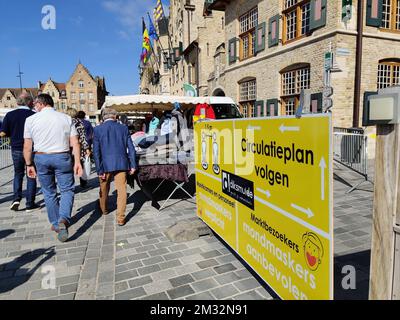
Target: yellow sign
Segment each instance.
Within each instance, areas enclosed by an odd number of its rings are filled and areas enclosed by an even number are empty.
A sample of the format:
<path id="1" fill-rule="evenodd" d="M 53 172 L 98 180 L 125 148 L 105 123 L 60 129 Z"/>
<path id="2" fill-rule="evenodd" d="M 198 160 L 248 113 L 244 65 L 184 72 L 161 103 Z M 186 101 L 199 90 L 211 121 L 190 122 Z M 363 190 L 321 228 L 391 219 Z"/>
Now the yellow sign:
<path id="1" fill-rule="evenodd" d="M 333 225 L 332 200 L 331 115 L 306 115 L 299 119 L 292 117 L 281 117 L 265 119 L 244 119 L 225 121 L 208 121 L 195 124 L 197 214 L 249 264 L 282 299 L 333 299 Z"/>

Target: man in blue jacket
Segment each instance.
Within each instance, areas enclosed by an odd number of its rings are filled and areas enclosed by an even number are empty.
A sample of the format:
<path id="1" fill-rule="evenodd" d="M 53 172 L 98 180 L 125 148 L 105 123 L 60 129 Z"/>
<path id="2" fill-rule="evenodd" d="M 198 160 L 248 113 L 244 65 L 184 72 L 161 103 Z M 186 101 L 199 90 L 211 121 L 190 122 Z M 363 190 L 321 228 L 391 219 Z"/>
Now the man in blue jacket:
<path id="1" fill-rule="evenodd" d="M 113 177 L 118 194 L 117 201 L 117 224 L 121 226 L 125 225 L 125 215 L 127 200 L 127 172 L 133 176 L 137 167 L 136 162 L 136 153 L 127 127 L 121 124 L 116 121 L 117 116 L 117 112 L 109 108 L 105 108 L 102 113 L 103 123 L 99 126 L 94 128 L 93 155 L 95 160 L 96 168 L 100 182 L 100 208 L 103 215 L 108 215 L 107 203 L 110 186 Z"/>

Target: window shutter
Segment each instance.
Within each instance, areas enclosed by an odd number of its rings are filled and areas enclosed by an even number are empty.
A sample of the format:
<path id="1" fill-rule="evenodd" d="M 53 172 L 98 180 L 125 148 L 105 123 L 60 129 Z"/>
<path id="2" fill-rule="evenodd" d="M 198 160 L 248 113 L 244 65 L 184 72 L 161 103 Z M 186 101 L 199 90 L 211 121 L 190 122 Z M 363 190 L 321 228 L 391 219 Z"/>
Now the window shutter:
<path id="1" fill-rule="evenodd" d="M 269 19 L 268 41 L 268 47 L 270 47 L 277 46 L 279 43 L 279 25 L 280 15 L 277 15 Z"/>
<path id="2" fill-rule="evenodd" d="M 174 66 L 176 65 L 176 59 L 175 52 L 176 51 L 172 50 L 171 49 L 170 54 L 171 65 Z"/>
<path id="3" fill-rule="evenodd" d="M 277 116 L 279 115 L 278 106 L 278 99 L 268 99 L 266 103 L 266 115 L 269 117 Z"/>
<path id="4" fill-rule="evenodd" d="M 261 117 L 264 116 L 264 101 L 262 100 L 258 101 L 256 101 L 255 104 L 256 111 L 257 117 Z"/>
<path id="5" fill-rule="evenodd" d="M 257 53 L 263 51 L 265 48 L 265 39 L 266 27 L 266 23 L 264 22 L 257 26 L 256 32 L 255 47 L 255 52 Z"/>
<path id="6" fill-rule="evenodd" d="M 311 105 L 310 109 L 311 113 L 322 113 L 323 101 L 323 94 L 321 93 L 314 93 L 316 94 L 311 94 Z"/>
<path id="7" fill-rule="evenodd" d="M 326 25 L 327 9 L 327 0 L 311 0 L 310 21 L 310 30 L 314 30 L 318 28 L 322 27 Z"/>
<path id="8" fill-rule="evenodd" d="M 237 58 L 237 46 L 236 41 L 237 43 L 237 38 L 233 38 L 229 40 L 229 63 L 233 63 L 236 62 Z"/>
<path id="9" fill-rule="evenodd" d="M 363 110 L 363 112 L 362 126 L 367 126 L 367 121 L 369 112 L 369 108 L 368 97 L 372 95 L 375 95 L 379 92 L 368 91 L 366 92 L 364 92 Z"/>
<path id="10" fill-rule="evenodd" d="M 382 23 L 383 7 L 383 0 L 367 0 L 366 21 L 366 25 L 369 26 L 377 27 L 381 27 Z"/>

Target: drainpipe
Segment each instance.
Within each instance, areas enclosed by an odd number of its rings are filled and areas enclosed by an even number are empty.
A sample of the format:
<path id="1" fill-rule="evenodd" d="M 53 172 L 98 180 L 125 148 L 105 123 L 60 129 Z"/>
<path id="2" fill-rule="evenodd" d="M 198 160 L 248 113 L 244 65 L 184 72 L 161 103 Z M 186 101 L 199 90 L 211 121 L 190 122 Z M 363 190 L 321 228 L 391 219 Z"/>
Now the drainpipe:
<path id="1" fill-rule="evenodd" d="M 361 85 L 362 62 L 363 42 L 363 25 L 364 21 L 363 17 L 364 13 L 364 1 L 358 0 L 357 17 L 357 34 L 356 53 L 356 57 L 355 80 L 354 94 L 353 117 L 353 128 L 358 128 L 359 126 L 360 105 Z"/>
<path id="2" fill-rule="evenodd" d="M 197 94 L 198 98 L 200 95 L 200 91 L 199 74 L 200 70 L 199 65 L 199 59 L 200 49 L 198 43 L 195 43 L 196 49 L 196 78 Z"/>

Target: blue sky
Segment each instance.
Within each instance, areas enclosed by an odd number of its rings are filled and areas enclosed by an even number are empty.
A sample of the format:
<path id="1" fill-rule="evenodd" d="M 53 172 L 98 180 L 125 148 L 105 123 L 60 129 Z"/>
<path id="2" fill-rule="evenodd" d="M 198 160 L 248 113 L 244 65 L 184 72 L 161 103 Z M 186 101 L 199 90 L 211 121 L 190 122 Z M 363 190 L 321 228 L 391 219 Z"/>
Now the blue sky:
<path id="1" fill-rule="evenodd" d="M 139 83 L 138 68 L 142 39 L 141 16 L 147 17 L 147 11 L 151 13 L 156 4 L 156 0 L 39 0 L 0 0 L 0 87 L 19 87 L 18 70 L 18 65 L 20 61 L 23 74 L 23 87 L 36 87 L 38 81 L 47 81 L 50 77 L 56 82 L 66 82 L 69 78 L 79 60 L 87 67 L 93 76 L 104 76 L 106 80 L 106 86 L 111 95 L 137 94 Z M 56 11 L 56 30 L 43 30 L 42 25 L 42 20 L 45 16 L 41 10 L 46 5 L 53 5 Z M 163 0 L 165 11 L 170 1 Z"/>

